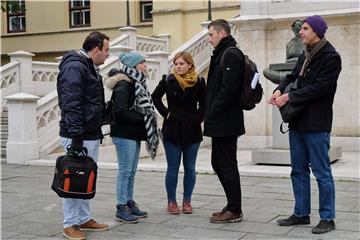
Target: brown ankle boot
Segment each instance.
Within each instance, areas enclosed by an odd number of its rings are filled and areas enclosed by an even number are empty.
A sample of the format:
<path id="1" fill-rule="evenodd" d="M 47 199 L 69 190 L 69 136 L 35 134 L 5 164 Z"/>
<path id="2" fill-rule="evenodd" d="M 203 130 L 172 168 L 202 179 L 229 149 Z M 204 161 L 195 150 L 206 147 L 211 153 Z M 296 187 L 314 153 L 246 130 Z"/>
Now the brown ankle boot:
<path id="1" fill-rule="evenodd" d="M 171 214 L 179 214 L 180 212 L 180 210 L 176 202 L 177 201 L 169 201 L 168 204 L 167 208 L 167 212 Z"/>
<path id="2" fill-rule="evenodd" d="M 191 214 L 193 212 L 192 208 L 191 203 L 190 201 L 184 201 L 183 204 L 182 212 L 186 214 Z"/>

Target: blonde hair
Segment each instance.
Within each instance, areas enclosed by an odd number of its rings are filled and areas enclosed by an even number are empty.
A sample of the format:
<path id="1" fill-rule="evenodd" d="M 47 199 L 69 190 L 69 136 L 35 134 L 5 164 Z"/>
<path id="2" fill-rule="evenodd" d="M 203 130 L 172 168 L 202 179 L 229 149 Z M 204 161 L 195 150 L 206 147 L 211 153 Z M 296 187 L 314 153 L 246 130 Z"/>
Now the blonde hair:
<path id="1" fill-rule="evenodd" d="M 184 59 L 187 63 L 192 65 L 191 69 L 188 71 L 195 71 L 195 66 L 194 61 L 192 56 L 189 52 L 183 51 L 182 52 L 178 52 L 175 56 L 173 60 L 174 65 L 175 63 L 175 62 L 179 57 L 180 59 L 180 57 Z"/>

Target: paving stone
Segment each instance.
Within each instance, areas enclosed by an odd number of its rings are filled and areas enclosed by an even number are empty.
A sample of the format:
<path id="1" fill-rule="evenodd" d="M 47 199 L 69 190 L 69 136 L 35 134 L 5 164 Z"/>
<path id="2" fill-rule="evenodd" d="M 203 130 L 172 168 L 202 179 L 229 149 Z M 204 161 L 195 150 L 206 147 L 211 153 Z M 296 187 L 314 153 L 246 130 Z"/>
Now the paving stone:
<path id="1" fill-rule="evenodd" d="M 242 238 L 240 239 L 243 240 L 296 240 L 305 239 L 301 237 L 296 237 L 282 236 L 276 235 L 260 234 L 256 234 L 250 233 L 248 234 Z M 314 240 L 317 238 L 313 238 Z M 309 239 L 311 238 L 306 238 Z"/>
<path id="2" fill-rule="evenodd" d="M 324 234 L 319 234 L 315 235 L 311 233 L 311 228 L 297 227 L 296 227 L 290 231 L 286 236 L 291 237 L 297 237 L 305 239 L 325 239 L 342 240 L 346 239 L 350 240 L 355 239 L 359 240 L 359 233 L 357 232 L 334 230 L 328 233 Z"/>
<path id="3" fill-rule="evenodd" d="M 336 229 L 341 230 L 346 230 L 351 231 L 358 232 L 360 238 L 360 227 L 359 222 L 353 221 L 344 220 L 340 220 L 336 225 Z"/>
<path id="4" fill-rule="evenodd" d="M 156 224 L 144 222 L 140 222 L 136 224 L 124 224 L 116 228 L 113 230 L 118 231 L 130 233 L 135 233 L 150 234 L 162 236 L 168 236 L 184 228 L 183 226 L 177 226 L 165 224 Z"/>
<path id="5" fill-rule="evenodd" d="M 310 225 L 299 227 L 280 227 L 275 223 L 278 218 L 287 217 L 293 210 L 294 202 L 292 191 L 291 182 L 289 178 L 241 176 L 243 194 L 242 203 L 244 218 L 241 223 L 221 224 L 215 224 L 209 223 L 209 217 L 212 212 L 221 210 L 226 205 L 226 198 L 223 190 L 216 175 L 212 174 L 208 175 L 198 174 L 192 201 L 194 214 L 174 216 L 166 212 L 167 199 L 164 183 L 165 172 L 147 172 L 139 171 L 136 176 L 134 197 L 142 209 L 148 211 L 150 217 L 140 220 L 139 224 L 122 224 L 114 220 L 116 200 L 116 169 L 100 169 L 99 174 L 96 197 L 90 201 L 92 216 L 99 222 L 110 224 L 110 230 L 103 232 L 88 232 L 88 239 L 210 239 L 340 239 L 358 239 L 359 231 L 354 231 L 359 224 L 359 186 L 357 182 L 337 181 L 337 199 L 336 206 L 337 216 L 336 220 L 337 229 L 327 234 L 319 236 L 311 234 L 311 228 L 319 222 L 318 205 L 318 194 L 316 181 L 312 178 L 312 212 Z M 2 239 L 25 239 L 54 240 L 64 239 L 62 235 L 62 201 L 49 187 L 52 180 L 53 167 L 26 166 L 2 164 L 0 169 L 3 173 L 1 183 L 2 187 L 1 192 L 2 204 L 1 213 L 1 225 Z M 180 174 L 177 195 L 179 206 L 183 195 L 182 180 L 183 174 Z"/>
<path id="6" fill-rule="evenodd" d="M 230 224 L 226 225 L 223 229 L 226 230 L 239 231 L 247 233 L 260 233 L 274 235 L 284 235 L 289 232 L 292 228 L 293 227 L 280 227 L 276 224 L 272 223 L 258 223 L 248 222 L 244 221 L 244 222 Z"/>
<path id="7" fill-rule="evenodd" d="M 41 222 L 24 221 L 18 222 L 18 224 L 13 225 L 6 228 L 6 231 L 15 232 L 17 232 L 23 234 L 34 234 L 42 236 L 51 236 L 57 234 L 62 231 L 61 223 L 55 224 L 51 223 L 47 223 L 46 219 L 44 219 L 44 221 L 40 223 Z"/>
<path id="8" fill-rule="evenodd" d="M 201 228 L 218 229 L 223 228 L 223 225 L 221 224 L 216 224 L 210 223 L 209 218 L 200 217 L 196 217 L 196 215 L 195 214 L 191 214 L 192 216 L 183 214 L 185 215 L 175 216 L 171 219 L 165 222 L 169 225 L 183 226 L 190 227 Z"/>
<path id="9" fill-rule="evenodd" d="M 217 230 L 212 229 L 202 228 L 187 227 L 176 233 L 171 235 L 171 237 L 178 237 L 192 239 L 200 239 L 198 240 L 207 239 L 240 239 L 247 234 L 244 233 L 229 231 L 217 229 Z"/>

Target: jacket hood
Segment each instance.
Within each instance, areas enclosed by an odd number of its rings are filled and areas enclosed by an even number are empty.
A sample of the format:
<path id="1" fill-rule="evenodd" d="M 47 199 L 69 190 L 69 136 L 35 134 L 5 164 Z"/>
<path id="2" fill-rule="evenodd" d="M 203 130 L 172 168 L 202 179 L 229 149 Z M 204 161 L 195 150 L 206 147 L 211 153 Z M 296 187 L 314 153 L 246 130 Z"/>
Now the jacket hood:
<path id="1" fill-rule="evenodd" d="M 70 63 L 74 63 L 76 62 L 84 64 L 86 66 L 92 65 L 88 62 L 90 61 L 91 63 L 92 61 L 90 58 L 89 61 L 86 57 L 75 51 L 70 51 L 63 56 L 62 60 L 59 65 L 59 69 L 61 70 L 64 66 Z"/>
<path id="2" fill-rule="evenodd" d="M 106 79 L 105 81 L 105 85 L 108 89 L 113 90 L 117 83 L 121 81 L 127 81 L 131 83 L 133 82 L 128 76 L 122 73 L 118 73 L 113 76 Z"/>

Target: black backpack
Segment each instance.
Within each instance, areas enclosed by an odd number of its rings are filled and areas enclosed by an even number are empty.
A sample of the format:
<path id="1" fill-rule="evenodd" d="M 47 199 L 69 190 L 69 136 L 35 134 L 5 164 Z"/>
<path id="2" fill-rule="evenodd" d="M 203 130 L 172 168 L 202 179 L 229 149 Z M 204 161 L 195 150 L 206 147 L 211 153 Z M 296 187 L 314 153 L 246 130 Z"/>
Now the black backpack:
<path id="1" fill-rule="evenodd" d="M 87 156 L 87 149 L 83 147 L 83 154 L 78 154 L 69 152 L 65 155 L 57 158 L 54 172 L 54 176 L 52 184 L 51 189 L 55 191 L 59 197 L 67 198 L 90 199 L 94 197 L 96 191 L 97 165 L 95 161 L 91 157 Z"/>
<path id="2" fill-rule="evenodd" d="M 244 56 L 245 62 L 244 80 L 242 84 L 242 87 L 240 95 L 240 104 L 242 109 L 245 110 L 251 110 L 255 108 L 256 104 L 257 104 L 261 101 L 263 93 L 263 89 L 261 85 L 258 80 L 257 82 L 254 89 L 250 86 L 253 80 L 256 73 L 258 73 L 257 67 L 255 63 L 246 55 L 244 55 L 242 51 L 239 48 L 235 47 L 228 47 L 224 52 L 221 57 L 220 61 L 220 65 L 223 70 L 224 66 L 224 58 L 226 53 L 231 49 L 236 49 Z"/>

